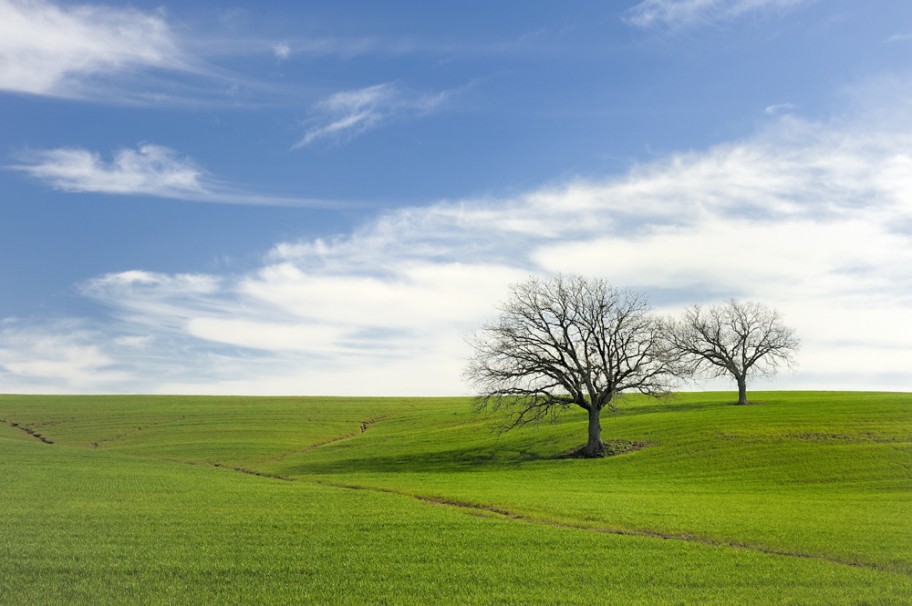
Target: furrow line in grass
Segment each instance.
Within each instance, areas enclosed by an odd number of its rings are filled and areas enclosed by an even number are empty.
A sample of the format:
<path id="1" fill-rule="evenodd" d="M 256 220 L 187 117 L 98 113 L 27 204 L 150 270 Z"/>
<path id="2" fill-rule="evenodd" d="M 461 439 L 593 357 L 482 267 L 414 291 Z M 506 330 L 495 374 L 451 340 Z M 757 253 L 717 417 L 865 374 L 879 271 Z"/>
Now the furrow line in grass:
<path id="1" fill-rule="evenodd" d="M 5 419 L 0 419 L 0 422 L 5 423 L 12 427 L 22 431 L 45 444 L 53 444 L 54 442 L 45 437 L 31 428 L 14 421 Z"/>
<path id="2" fill-rule="evenodd" d="M 113 442 L 121 441 L 132 435 L 145 429 L 166 425 L 175 422 L 169 419 L 170 420 L 150 423 L 143 426 L 138 426 L 134 429 L 130 429 L 123 432 L 106 437 L 90 442 L 90 447 L 94 449 L 100 448 L 102 444 Z M 176 418 L 178 422 L 183 421 L 187 418 L 184 414 Z"/>
<path id="3" fill-rule="evenodd" d="M 365 432 L 374 424 L 381 420 L 386 419 L 386 414 L 378 417 L 360 421 L 359 424 L 359 430 L 331 438 L 327 440 L 309 445 L 305 448 L 289 451 L 263 459 L 261 462 L 275 462 L 284 460 L 292 456 L 305 453 L 323 447 L 357 437 Z"/>
<path id="4" fill-rule="evenodd" d="M 912 577 L 912 570 L 875 563 L 844 559 L 827 555 L 776 549 L 754 544 L 714 539 L 709 537 L 687 534 L 664 533 L 659 531 L 601 527 L 547 518 L 533 517 L 495 506 L 474 503 L 438 496 L 414 494 L 393 489 L 314 480 L 319 485 L 344 489 L 368 491 L 409 497 L 422 502 L 467 510 L 474 510 L 480 515 L 489 516 L 493 514 L 509 520 L 538 525 L 618 535 L 690 542 L 713 547 L 722 547 L 745 550 L 769 555 L 821 561 L 849 567 L 866 569 Z"/>
<path id="5" fill-rule="evenodd" d="M 228 470 L 248 475 L 265 478 L 273 479 L 290 482 L 294 481 L 295 479 L 284 476 L 257 471 L 241 467 L 231 466 L 218 463 L 211 463 L 212 467 Z"/>

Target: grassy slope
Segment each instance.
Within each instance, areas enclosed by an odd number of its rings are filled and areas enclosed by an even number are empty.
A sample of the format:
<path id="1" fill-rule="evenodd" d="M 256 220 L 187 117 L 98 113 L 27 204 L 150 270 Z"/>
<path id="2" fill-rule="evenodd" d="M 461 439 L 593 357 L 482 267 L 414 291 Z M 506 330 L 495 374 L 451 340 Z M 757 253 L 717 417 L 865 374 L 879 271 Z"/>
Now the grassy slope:
<path id="1" fill-rule="evenodd" d="M 489 421 L 470 414 L 465 400 L 124 397 L 0 397 L 0 528 L 0 603 L 223 602 L 335 602 L 588 603 L 607 600 L 629 603 L 903 603 L 912 593 L 912 394 L 771 393 L 754 395 L 765 404 L 745 407 L 728 406 L 730 394 L 690 394 L 662 404 L 631 397 L 619 413 L 603 420 L 606 437 L 651 443 L 641 451 L 599 461 L 555 460 L 553 456 L 578 444 L 584 436 L 584 418 L 571 413 L 560 422 L 496 436 Z M 11 420 L 55 442 L 49 446 L 9 424 Z M 238 473 L 226 467 L 280 476 L 288 480 Z M 414 497 L 434 497 L 441 505 Z"/>

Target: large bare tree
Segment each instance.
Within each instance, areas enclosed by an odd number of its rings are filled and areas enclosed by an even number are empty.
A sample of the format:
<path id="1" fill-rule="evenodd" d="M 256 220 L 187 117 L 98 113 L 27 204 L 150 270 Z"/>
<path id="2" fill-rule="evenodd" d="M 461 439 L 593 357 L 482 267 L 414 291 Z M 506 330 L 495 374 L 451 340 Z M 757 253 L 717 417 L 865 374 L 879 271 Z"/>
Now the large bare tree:
<path id="1" fill-rule="evenodd" d="M 604 409 L 615 410 L 615 395 L 628 390 L 654 395 L 666 394 L 679 369 L 671 357 L 663 323 L 650 314 L 650 308 L 644 296 L 630 291 L 616 289 L 603 280 L 559 275 L 544 279 L 532 278 L 511 288 L 511 297 L 501 306 L 499 319 L 480 328 L 471 341 L 475 353 L 467 366 L 466 375 L 476 388 L 478 408 L 509 409 L 515 412 L 511 428 L 576 407 L 588 410 L 588 440 L 581 453 L 591 457 L 603 455 L 605 448 L 601 435 L 600 415 Z"/>
<path id="2" fill-rule="evenodd" d="M 765 376 L 774 375 L 782 365 L 791 366 L 794 362 L 794 356 L 799 346 L 799 341 L 792 329 L 784 326 L 778 312 L 759 303 L 731 300 L 723 304 L 707 307 L 694 306 L 686 310 L 680 320 L 673 322 L 673 328 L 670 334 L 673 342 L 692 372 L 718 377 L 731 376 L 738 385 L 738 404 L 748 403 L 746 391 L 748 378 L 756 375 Z"/>

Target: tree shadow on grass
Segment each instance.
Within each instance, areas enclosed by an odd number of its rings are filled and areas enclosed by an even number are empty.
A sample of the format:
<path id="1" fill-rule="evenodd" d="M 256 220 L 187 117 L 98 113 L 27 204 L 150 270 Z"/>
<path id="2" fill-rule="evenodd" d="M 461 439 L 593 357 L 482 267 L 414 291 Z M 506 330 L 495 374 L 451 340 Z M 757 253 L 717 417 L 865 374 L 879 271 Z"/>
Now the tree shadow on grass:
<path id="1" fill-rule="evenodd" d="M 601 453 L 594 456 L 586 454 L 586 446 L 581 446 L 565 452 L 553 458 L 561 459 L 572 458 L 576 459 L 597 458 L 603 458 L 617 456 L 641 450 L 653 444 L 645 441 L 609 440 L 604 442 L 604 448 Z"/>
<path id="2" fill-rule="evenodd" d="M 527 430 L 523 428 L 499 434 L 497 417 L 491 417 L 491 434 L 499 436 L 481 445 L 455 447 L 435 449 L 431 443 L 423 446 L 429 450 L 370 455 L 367 445 L 358 448 L 357 454 L 343 447 L 303 453 L 298 457 L 288 458 L 275 471 L 283 475 L 323 475 L 365 473 L 472 473 L 510 469 L 524 464 L 582 458 L 577 455 L 584 441 L 585 424 L 581 422 L 583 411 L 575 411 L 573 415 L 564 415 L 554 425 L 567 425 L 560 434 L 540 438 L 532 434 L 522 435 Z M 673 396 L 662 400 L 620 402 L 617 413 L 605 413 L 605 419 L 614 416 L 630 417 L 648 414 L 705 411 L 727 406 L 729 402 L 719 399 L 690 401 Z M 632 453 L 652 444 L 643 441 L 611 440 L 605 455 L 609 457 Z M 571 424 L 574 438 L 568 440 L 567 432 Z M 501 441 L 500 436 L 508 435 L 509 439 Z M 403 449 L 410 448 L 405 443 Z"/>
<path id="3" fill-rule="evenodd" d="M 450 449 L 435 452 L 408 454 L 326 459 L 315 461 L 301 461 L 282 467 L 282 474 L 303 475 L 314 474 L 325 475 L 355 473 L 426 473 L 430 472 L 467 473 L 505 469 L 529 462 L 545 460 L 550 458 L 528 452 L 507 452 L 491 449 L 480 450 L 474 449 Z"/>
<path id="4" fill-rule="evenodd" d="M 568 449 L 559 449 L 552 443 L 553 450 L 537 443 L 539 450 L 508 448 L 458 448 L 429 452 L 392 455 L 347 457 L 341 456 L 337 458 L 295 462 L 281 468 L 282 475 L 326 475 L 360 473 L 476 473 L 513 469 L 526 464 L 544 462 L 554 462 L 585 458 L 580 455 L 583 445 Z M 638 451 L 653 444 L 649 442 L 633 442 L 625 440 L 606 441 L 606 451 L 601 458 L 618 456 Z"/>

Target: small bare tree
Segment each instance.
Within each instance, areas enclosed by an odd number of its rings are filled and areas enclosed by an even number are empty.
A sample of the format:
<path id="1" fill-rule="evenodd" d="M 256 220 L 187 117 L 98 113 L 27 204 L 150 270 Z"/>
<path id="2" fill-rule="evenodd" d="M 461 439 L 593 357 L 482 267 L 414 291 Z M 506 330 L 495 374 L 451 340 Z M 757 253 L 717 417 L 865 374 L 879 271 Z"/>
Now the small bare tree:
<path id="1" fill-rule="evenodd" d="M 516 411 L 511 428 L 578 406 L 588 411 L 588 440 L 582 452 L 587 457 L 601 456 L 606 448 L 601 437 L 600 415 L 604 408 L 615 411 L 614 397 L 622 391 L 633 390 L 646 394 L 659 395 L 667 393 L 679 369 L 671 357 L 663 323 L 649 314 L 650 308 L 643 295 L 614 288 L 603 280 L 558 275 L 544 280 L 534 278 L 512 287 L 510 299 L 500 308 L 501 315 L 495 322 L 485 325 L 470 341 L 475 350 L 466 370 L 466 377 L 476 386 L 478 409 L 508 409 Z"/>
<path id="2" fill-rule="evenodd" d="M 694 306 L 686 310 L 681 320 L 672 323 L 671 340 L 693 373 L 701 372 L 712 377 L 732 376 L 738 385 L 738 404 L 747 404 L 746 386 L 748 378 L 755 375 L 766 376 L 775 375 L 781 365 L 791 366 L 794 362 L 794 356 L 799 346 L 799 341 L 792 329 L 783 325 L 779 313 L 758 303 L 731 300 L 724 304 L 705 308 Z"/>

